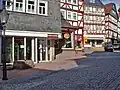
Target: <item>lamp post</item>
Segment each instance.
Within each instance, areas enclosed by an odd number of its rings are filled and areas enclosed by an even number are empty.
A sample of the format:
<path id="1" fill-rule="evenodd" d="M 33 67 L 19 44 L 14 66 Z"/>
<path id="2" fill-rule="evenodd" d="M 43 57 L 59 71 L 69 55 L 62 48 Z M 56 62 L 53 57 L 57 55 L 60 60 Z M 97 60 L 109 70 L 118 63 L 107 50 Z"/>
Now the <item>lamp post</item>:
<path id="1" fill-rule="evenodd" d="M 6 59 L 5 46 L 6 46 L 5 43 L 5 34 L 6 24 L 8 20 L 9 16 L 8 12 L 6 11 L 5 7 L 4 7 L 0 14 L 0 20 L 2 27 L 3 34 L 2 37 L 3 37 L 2 42 L 2 50 L 3 48 L 2 56 L 3 70 L 3 76 L 2 80 L 8 80 L 7 75 L 6 63 Z M 5 6 L 5 1 L 4 4 Z"/>

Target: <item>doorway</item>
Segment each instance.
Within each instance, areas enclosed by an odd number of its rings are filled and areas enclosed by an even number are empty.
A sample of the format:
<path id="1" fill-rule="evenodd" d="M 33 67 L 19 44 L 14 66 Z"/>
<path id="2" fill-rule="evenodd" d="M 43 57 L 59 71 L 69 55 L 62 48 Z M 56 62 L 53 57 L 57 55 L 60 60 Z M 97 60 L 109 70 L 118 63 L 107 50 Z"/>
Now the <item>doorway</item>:
<path id="1" fill-rule="evenodd" d="M 38 38 L 37 44 L 37 48 L 38 56 L 37 54 L 38 58 L 38 61 L 41 62 L 45 62 L 50 60 L 50 40 L 48 40 L 45 38 L 40 38 L 39 40 Z"/>
<path id="2" fill-rule="evenodd" d="M 18 60 L 24 60 L 24 37 L 15 37 L 14 50 L 14 56 L 15 58 L 13 59 Z"/>

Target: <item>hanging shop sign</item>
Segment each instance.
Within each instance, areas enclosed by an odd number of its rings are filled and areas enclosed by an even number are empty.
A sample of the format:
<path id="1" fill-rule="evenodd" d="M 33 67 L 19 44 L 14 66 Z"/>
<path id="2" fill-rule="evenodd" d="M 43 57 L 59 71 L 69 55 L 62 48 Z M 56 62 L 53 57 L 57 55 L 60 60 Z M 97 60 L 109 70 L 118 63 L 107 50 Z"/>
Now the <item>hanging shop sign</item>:
<path id="1" fill-rule="evenodd" d="M 69 33 L 65 33 L 64 36 L 65 40 L 66 39 L 70 38 L 70 34 Z"/>
<path id="2" fill-rule="evenodd" d="M 57 39 L 58 38 L 58 34 L 48 34 L 48 39 Z"/>

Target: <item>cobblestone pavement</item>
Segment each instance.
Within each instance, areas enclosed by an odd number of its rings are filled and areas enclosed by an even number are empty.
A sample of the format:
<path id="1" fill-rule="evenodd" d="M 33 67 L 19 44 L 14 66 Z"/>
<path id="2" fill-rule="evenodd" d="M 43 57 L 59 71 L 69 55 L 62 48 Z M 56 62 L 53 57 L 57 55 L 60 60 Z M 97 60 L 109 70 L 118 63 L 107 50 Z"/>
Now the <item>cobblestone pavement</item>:
<path id="1" fill-rule="evenodd" d="M 87 58 L 81 59 L 76 61 L 76 62 L 78 65 L 79 66 L 68 70 L 64 70 L 56 71 L 52 73 L 51 72 L 46 75 L 41 76 L 41 73 L 37 73 L 29 77 L 25 77 L 17 79 L 9 80 L 10 81 L 0 83 L 0 90 L 120 90 L 120 52 L 106 52 L 100 51 L 102 52 L 95 52 Z"/>

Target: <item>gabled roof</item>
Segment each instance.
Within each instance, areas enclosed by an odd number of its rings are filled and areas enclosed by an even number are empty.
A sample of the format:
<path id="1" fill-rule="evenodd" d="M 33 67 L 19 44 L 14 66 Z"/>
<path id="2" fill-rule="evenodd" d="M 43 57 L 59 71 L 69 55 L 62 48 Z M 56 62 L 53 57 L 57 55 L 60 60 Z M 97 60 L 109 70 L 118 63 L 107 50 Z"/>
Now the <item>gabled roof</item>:
<path id="1" fill-rule="evenodd" d="M 105 5 L 104 6 L 106 16 L 108 14 L 110 14 L 117 19 L 118 19 L 118 16 L 116 6 L 114 3 L 110 3 Z M 112 12 L 113 9 L 116 13 L 116 14 Z"/>
<path id="2" fill-rule="evenodd" d="M 111 12 L 113 4 L 112 6 L 112 3 L 108 3 L 110 4 L 106 4 L 104 7 L 105 10 L 105 14 L 109 14 Z"/>
<path id="3" fill-rule="evenodd" d="M 99 0 L 95 0 L 95 3 L 91 3 L 90 0 L 84 0 L 84 4 L 86 5 L 97 6 L 103 6 L 104 4 Z"/>

